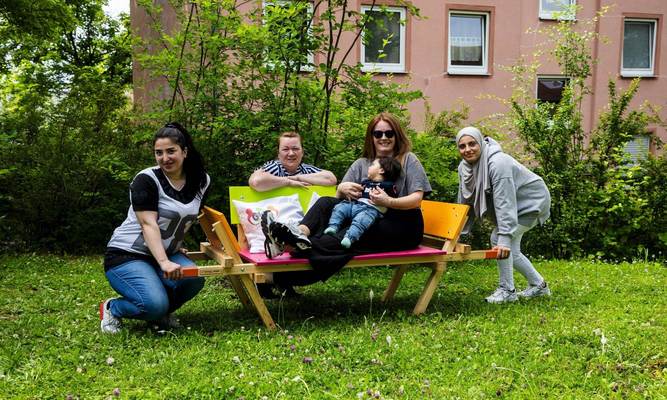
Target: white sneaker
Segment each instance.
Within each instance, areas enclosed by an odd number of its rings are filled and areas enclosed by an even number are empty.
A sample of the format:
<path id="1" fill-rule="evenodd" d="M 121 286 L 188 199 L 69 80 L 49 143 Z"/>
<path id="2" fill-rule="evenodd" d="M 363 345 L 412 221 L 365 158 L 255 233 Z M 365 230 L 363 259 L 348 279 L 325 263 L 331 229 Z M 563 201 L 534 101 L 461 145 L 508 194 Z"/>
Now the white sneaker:
<path id="1" fill-rule="evenodd" d="M 102 332 L 111 334 L 115 334 L 121 331 L 121 319 L 113 316 L 109 308 L 109 302 L 113 299 L 108 299 L 100 304 L 100 325 Z"/>
<path id="2" fill-rule="evenodd" d="M 485 298 L 486 302 L 496 304 L 500 304 L 510 302 L 514 302 L 518 300 L 516 290 L 509 291 L 509 290 L 500 287 L 496 289 L 494 293 L 489 296 Z"/>
<path id="3" fill-rule="evenodd" d="M 543 296 L 551 296 L 551 292 L 546 281 L 543 281 L 543 283 L 537 286 L 529 285 L 526 289 L 516 294 L 520 297 L 528 299 L 531 298 Z"/>

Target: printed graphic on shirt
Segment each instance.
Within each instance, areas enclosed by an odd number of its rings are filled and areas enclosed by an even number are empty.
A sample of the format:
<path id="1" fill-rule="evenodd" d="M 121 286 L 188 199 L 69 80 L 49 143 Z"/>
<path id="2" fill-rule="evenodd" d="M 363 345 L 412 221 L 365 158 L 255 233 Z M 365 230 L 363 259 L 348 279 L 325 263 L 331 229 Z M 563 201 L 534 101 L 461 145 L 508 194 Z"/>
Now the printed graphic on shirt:
<path id="1" fill-rule="evenodd" d="M 368 179 L 364 179 L 361 184 L 363 187 L 362 198 L 370 199 L 370 192 L 375 189 L 381 189 L 385 191 L 390 197 L 397 197 L 397 191 L 393 181 L 386 181 L 378 182 L 372 181 Z"/>

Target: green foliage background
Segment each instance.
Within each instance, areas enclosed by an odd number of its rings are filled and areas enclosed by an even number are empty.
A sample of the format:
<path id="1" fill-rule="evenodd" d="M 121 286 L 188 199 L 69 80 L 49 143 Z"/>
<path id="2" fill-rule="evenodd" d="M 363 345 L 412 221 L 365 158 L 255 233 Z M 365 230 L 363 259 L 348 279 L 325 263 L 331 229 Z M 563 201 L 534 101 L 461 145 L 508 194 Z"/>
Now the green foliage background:
<path id="1" fill-rule="evenodd" d="M 162 9 L 149 1 L 138 1 L 152 19 L 153 36 L 140 38 L 130 36 L 127 16 L 116 22 L 103 15 L 100 0 L 35 2 L 33 7 L 52 16 L 47 20 L 26 17 L 21 0 L 14 0 L 0 5 L 0 187 L 0 247 L 13 250 L 34 249 L 68 252 L 101 251 L 115 226 L 123 220 L 128 206 L 128 184 L 136 172 L 153 163 L 149 149 L 154 131 L 167 121 L 178 120 L 188 127 L 205 158 L 214 184 L 209 204 L 224 210 L 228 185 L 245 184 L 251 171 L 275 156 L 275 139 L 281 131 L 296 130 L 304 137 L 305 161 L 331 170 L 340 178 L 360 152 L 368 119 L 380 111 L 392 111 L 409 127 L 408 103 L 423 97 L 421 93 L 349 63 L 348 57 L 370 17 L 357 11 L 349 1 L 293 2 L 291 6 L 239 9 L 234 1 L 200 2 L 170 1 L 180 24 L 168 34 L 160 28 Z M 532 89 L 538 66 L 522 60 L 512 67 L 514 91 L 502 120 L 469 121 L 467 105 L 427 113 L 423 132 L 407 129 L 433 187 L 432 200 L 454 201 L 456 195 L 458 154 L 452 139 L 458 129 L 474 122 L 487 134 L 501 139 L 506 150 L 524 161 L 544 178 L 552 193 L 552 217 L 548 224 L 528 234 L 523 247 L 533 255 L 562 258 L 585 256 L 619 259 L 667 255 L 667 162 L 664 156 L 632 164 L 624 156 L 623 146 L 635 135 L 644 133 L 648 124 L 663 124 L 654 108 L 631 109 L 629 104 L 639 89 L 639 80 L 620 93 L 612 80 L 609 85 L 609 103 L 592 132 L 584 132 L 580 105 L 589 94 L 587 83 L 593 61 L 588 44 L 597 37 L 586 30 L 575 31 L 571 22 L 565 21 L 542 32 L 554 44 L 551 54 L 571 80 L 559 104 L 536 102 Z M 129 99 L 132 87 L 131 56 L 133 49 L 138 63 L 158 84 L 150 110 L 134 107 Z M 467 240 L 479 247 L 488 245 L 489 225 L 481 224 Z M 356 38 L 349 48 L 339 44 L 340 35 Z M 400 1 L 416 19 L 420 11 Z M 315 20 L 309 4 L 320 14 Z"/>

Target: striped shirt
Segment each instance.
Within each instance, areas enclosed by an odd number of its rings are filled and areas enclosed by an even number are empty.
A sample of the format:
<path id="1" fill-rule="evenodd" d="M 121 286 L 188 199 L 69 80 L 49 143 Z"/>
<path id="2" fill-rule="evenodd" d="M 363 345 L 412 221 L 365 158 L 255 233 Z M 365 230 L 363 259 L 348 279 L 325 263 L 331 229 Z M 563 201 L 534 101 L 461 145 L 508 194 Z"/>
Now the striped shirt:
<path id="1" fill-rule="evenodd" d="M 283 166 L 279 160 L 272 160 L 265 163 L 261 168 L 263 170 L 275 176 L 282 177 L 298 175 L 303 174 L 308 174 L 317 173 L 321 171 L 321 169 L 311 165 L 303 163 L 299 165 L 296 172 L 292 174 L 288 173 Z"/>

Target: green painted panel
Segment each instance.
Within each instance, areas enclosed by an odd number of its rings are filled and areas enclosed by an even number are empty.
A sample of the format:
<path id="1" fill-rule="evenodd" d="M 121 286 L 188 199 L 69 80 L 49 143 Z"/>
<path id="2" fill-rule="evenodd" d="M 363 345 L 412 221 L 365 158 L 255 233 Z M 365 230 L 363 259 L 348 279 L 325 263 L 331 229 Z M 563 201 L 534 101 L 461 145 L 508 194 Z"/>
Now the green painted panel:
<path id="1" fill-rule="evenodd" d="M 246 202 L 255 202 L 279 196 L 288 196 L 297 193 L 303 209 L 305 210 L 309 203 L 314 191 L 321 196 L 335 196 L 336 192 L 336 186 L 311 186 L 300 188 L 288 187 L 284 187 L 262 192 L 258 192 L 252 189 L 248 186 L 230 186 L 229 189 L 231 224 L 239 224 L 238 216 L 231 200 L 238 200 Z"/>

